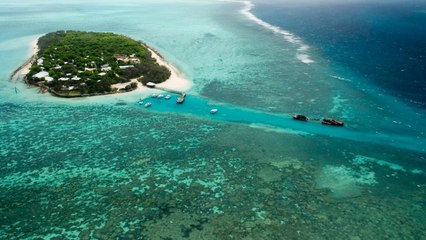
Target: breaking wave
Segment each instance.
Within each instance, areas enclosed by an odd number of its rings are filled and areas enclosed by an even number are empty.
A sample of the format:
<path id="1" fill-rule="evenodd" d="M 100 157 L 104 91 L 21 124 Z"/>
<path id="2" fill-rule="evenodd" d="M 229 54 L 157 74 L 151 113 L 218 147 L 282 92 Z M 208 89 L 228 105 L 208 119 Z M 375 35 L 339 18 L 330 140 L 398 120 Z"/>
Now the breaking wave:
<path id="1" fill-rule="evenodd" d="M 252 2 L 248 1 L 236 1 L 244 4 L 244 7 L 239 11 L 244 15 L 251 20 L 271 31 L 278 35 L 281 35 L 285 40 L 298 46 L 296 57 L 297 59 L 306 64 L 309 64 L 314 62 L 308 54 L 309 46 L 303 43 L 301 39 L 292 33 L 282 29 L 279 27 L 268 23 L 255 16 L 251 11 L 255 6 Z"/>

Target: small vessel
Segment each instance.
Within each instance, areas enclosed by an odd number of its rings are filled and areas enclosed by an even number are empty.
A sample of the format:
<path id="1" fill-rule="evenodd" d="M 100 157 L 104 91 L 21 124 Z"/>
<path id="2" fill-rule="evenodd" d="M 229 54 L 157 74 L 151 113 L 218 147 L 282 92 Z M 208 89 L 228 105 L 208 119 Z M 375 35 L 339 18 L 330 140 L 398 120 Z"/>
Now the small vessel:
<path id="1" fill-rule="evenodd" d="M 153 98 L 156 98 L 158 95 L 154 93 L 150 96 Z"/>
<path id="2" fill-rule="evenodd" d="M 151 106 L 152 104 L 153 103 L 149 102 L 144 105 L 146 108 L 147 108 Z"/>
<path id="3" fill-rule="evenodd" d="M 186 95 L 186 93 L 182 93 L 180 97 L 178 98 L 176 102 L 179 104 L 182 104 L 184 102 Z"/>
<path id="4" fill-rule="evenodd" d="M 159 99 L 163 98 L 164 95 L 161 95 L 161 94 L 156 97 Z"/>
<path id="5" fill-rule="evenodd" d="M 165 98 L 167 100 L 169 100 L 171 97 L 171 95 L 166 95 Z"/>
<path id="6" fill-rule="evenodd" d="M 218 112 L 218 109 L 211 109 L 210 112 L 210 114 L 214 114 Z"/>
<path id="7" fill-rule="evenodd" d="M 138 101 L 138 104 L 141 105 L 143 104 L 143 101 Z"/>
<path id="8" fill-rule="evenodd" d="M 333 119 L 325 119 L 325 118 L 320 122 L 325 125 L 338 126 L 344 126 L 344 123 L 342 121 L 338 121 Z"/>
<path id="9" fill-rule="evenodd" d="M 294 114 L 292 118 L 296 120 L 304 121 L 308 121 L 308 118 L 306 116 L 298 114 Z"/>

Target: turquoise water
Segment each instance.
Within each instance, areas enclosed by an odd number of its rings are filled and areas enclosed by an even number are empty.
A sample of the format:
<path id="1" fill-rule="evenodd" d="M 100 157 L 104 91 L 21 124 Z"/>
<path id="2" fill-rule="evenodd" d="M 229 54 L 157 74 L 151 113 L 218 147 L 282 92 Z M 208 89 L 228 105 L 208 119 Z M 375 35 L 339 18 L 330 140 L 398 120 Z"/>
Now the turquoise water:
<path id="1" fill-rule="evenodd" d="M 302 51 L 314 61 L 306 64 L 300 60 L 301 45 L 310 46 L 306 38 L 291 42 L 280 32 L 274 32 L 249 18 L 241 12 L 245 5 L 238 2 L 186 1 L 126 1 L 115 3 L 107 1 L 89 3 L 74 1 L 65 4 L 47 1 L 0 2 L 0 79 L 0 239 L 7 239 L 256 239 L 420 239 L 426 234 L 425 217 L 425 125 L 423 111 L 405 105 L 345 68 L 336 69 L 313 47 Z M 195 83 L 183 105 L 162 99 L 144 99 L 153 103 L 150 109 L 137 105 L 138 94 L 126 94 L 85 99 L 58 99 L 26 86 L 21 81 L 8 81 L 9 74 L 30 56 L 30 44 L 37 36 L 61 29 L 108 31 L 126 34 L 146 42 L 155 48 Z M 334 128 L 315 123 L 302 123 L 289 119 L 295 112 L 314 117 L 333 117 L 345 121 L 345 128 Z M 220 109 L 216 115 L 208 114 L 211 108 Z"/>
<path id="2" fill-rule="evenodd" d="M 207 99 L 193 96 L 186 97 L 185 104 L 176 104 L 176 100 L 180 96 L 176 96 L 172 99 L 156 98 L 149 97 L 138 101 L 134 104 L 142 108 L 146 108 L 144 104 L 148 103 L 152 103 L 149 110 L 164 112 L 173 112 L 190 114 L 195 116 L 208 117 L 212 119 L 241 123 L 253 126 L 261 126 L 265 128 L 278 129 L 278 131 L 287 131 L 291 133 L 306 135 L 321 135 L 350 140 L 399 147 L 421 152 L 425 152 L 425 142 L 421 139 L 399 135 L 395 135 L 391 133 L 371 132 L 354 127 L 348 126 L 343 128 L 320 125 L 320 117 L 307 122 L 294 121 L 291 115 L 281 114 L 281 115 L 247 109 L 222 103 L 211 102 Z M 210 109 L 218 109 L 217 114 L 211 114 Z"/>

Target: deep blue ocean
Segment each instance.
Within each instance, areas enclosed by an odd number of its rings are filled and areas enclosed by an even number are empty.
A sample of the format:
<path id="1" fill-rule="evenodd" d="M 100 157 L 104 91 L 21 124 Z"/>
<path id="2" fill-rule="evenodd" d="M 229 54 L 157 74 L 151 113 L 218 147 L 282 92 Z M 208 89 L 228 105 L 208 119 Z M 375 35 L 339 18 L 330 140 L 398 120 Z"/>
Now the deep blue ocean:
<path id="1" fill-rule="evenodd" d="M 262 1 L 256 1 L 256 7 L 252 10 L 257 16 L 265 21 L 294 33 L 301 37 L 310 45 L 316 47 L 329 62 L 339 68 L 343 67 L 358 74 L 367 81 L 374 84 L 386 92 L 418 107 L 426 108 L 426 1 L 373 2 L 331 3 L 324 4 L 317 1 L 297 3 L 290 3 L 286 1 L 278 1 L 274 3 Z"/>

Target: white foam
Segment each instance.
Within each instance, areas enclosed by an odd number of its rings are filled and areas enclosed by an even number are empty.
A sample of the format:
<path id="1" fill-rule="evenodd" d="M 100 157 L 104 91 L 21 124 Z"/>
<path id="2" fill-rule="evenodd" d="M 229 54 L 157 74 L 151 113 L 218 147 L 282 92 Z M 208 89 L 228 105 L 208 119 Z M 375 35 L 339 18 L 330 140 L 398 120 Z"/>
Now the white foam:
<path id="1" fill-rule="evenodd" d="M 251 11 L 255 6 L 252 2 L 248 1 L 229 0 L 227 1 L 234 2 L 238 2 L 244 4 L 244 7 L 240 11 L 244 16 L 269 30 L 278 35 L 281 35 L 285 40 L 298 46 L 296 58 L 302 62 L 306 64 L 315 63 L 308 54 L 309 46 L 303 43 L 301 39 L 292 33 L 266 22 L 254 15 Z"/>
<path id="2" fill-rule="evenodd" d="M 311 59 L 310 59 L 309 55 L 305 54 L 298 54 L 296 55 L 297 59 L 298 59 L 302 62 L 308 64 L 315 62 Z"/>

